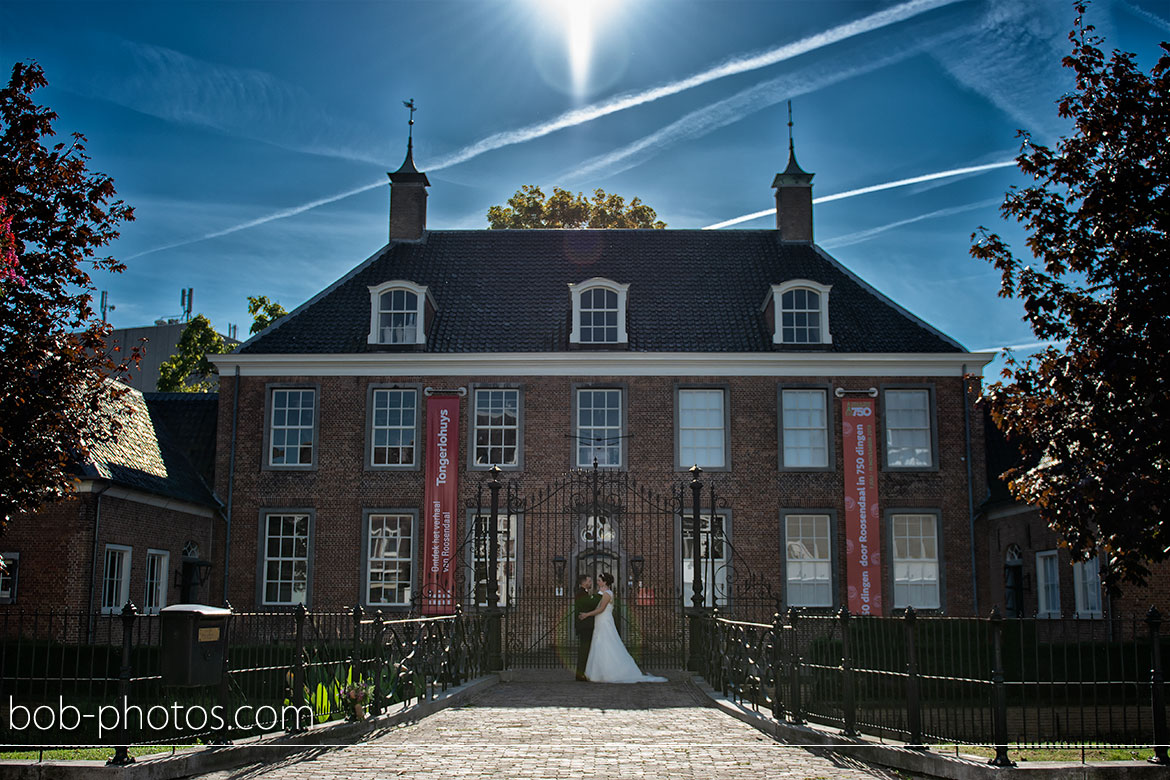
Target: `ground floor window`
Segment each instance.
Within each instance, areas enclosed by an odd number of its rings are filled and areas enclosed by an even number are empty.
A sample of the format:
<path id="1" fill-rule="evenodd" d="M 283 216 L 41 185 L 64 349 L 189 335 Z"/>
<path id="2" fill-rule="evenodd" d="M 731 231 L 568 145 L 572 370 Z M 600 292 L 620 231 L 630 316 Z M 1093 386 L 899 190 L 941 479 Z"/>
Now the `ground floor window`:
<path id="1" fill-rule="evenodd" d="M 892 514 L 894 608 L 936 609 L 940 607 L 939 559 L 937 541 L 937 519 L 935 514 L 908 514 Z"/>
<path id="2" fill-rule="evenodd" d="M 367 517 L 367 562 L 366 603 L 373 606 L 381 605 L 402 606 L 409 605 L 412 599 L 414 516 L 408 513 L 369 513 Z"/>
<path id="3" fill-rule="evenodd" d="M 131 556 L 132 552 L 131 548 L 123 545 L 109 544 L 105 549 L 102 589 L 102 602 L 101 606 L 103 613 L 119 613 L 123 607 L 129 600 L 129 588 Z"/>
<path id="4" fill-rule="evenodd" d="M 145 589 L 143 604 L 145 614 L 155 614 L 166 605 L 167 595 L 166 587 L 169 564 L 169 552 L 160 550 L 150 549 L 147 554 L 146 564 Z"/>
<path id="5" fill-rule="evenodd" d="M 833 606 L 830 522 L 830 516 L 826 514 L 787 514 L 784 519 L 786 562 L 786 596 L 788 606 L 809 607 L 829 607 Z"/>
<path id="6" fill-rule="evenodd" d="M 699 541 L 700 571 L 703 587 L 703 606 L 722 607 L 729 603 L 728 583 L 729 565 L 729 546 L 726 542 L 726 518 L 722 515 L 700 515 Z M 688 606 L 694 604 L 694 516 L 683 516 L 682 521 L 681 567 L 683 603 Z"/>
<path id="7" fill-rule="evenodd" d="M 309 514 L 271 513 L 265 519 L 263 601 L 264 605 L 285 605 L 306 604 L 309 578 Z"/>
<path id="8" fill-rule="evenodd" d="M 500 515 L 497 520 L 497 567 L 494 575 L 498 594 L 497 605 L 502 607 L 514 603 L 518 591 L 519 567 L 518 545 L 519 539 L 520 519 L 519 515 Z M 474 601 L 479 606 L 489 606 L 490 564 L 489 533 L 490 516 L 476 515 L 472 517 L 473 527 L 472 556 L 474 579 Z"/>
<path id="9" fill-rule="evenodd" d="M 1102 617 L 1101 586 L 1099 571 L 1099 558 L 1095 557 L 1089 560 L 1073 564 L 1074 581 L 1077 616 L 1084 618 Z"/>
<path id="10" fill-rule="evenodd" d="M 1060 617 L 1060 588 L 1057 550 L 1036 553 L 1038 608 L 1038 617 Z"/>
<path id="11" fill-rule="evenodd" d="M 2 552 L 0 556 L 3 560 L 3 567 L 0 571 L 0 604 L 10 604 L 16 602 L 19 570 L 19 563 L 20 555 L 16 552 Z"/>

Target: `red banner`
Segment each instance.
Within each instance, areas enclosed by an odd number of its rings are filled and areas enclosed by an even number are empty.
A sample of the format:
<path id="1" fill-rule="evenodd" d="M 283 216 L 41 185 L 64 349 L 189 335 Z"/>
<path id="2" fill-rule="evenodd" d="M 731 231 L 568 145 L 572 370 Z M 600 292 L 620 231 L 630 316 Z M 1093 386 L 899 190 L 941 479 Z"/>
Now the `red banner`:
<path id="1" fill-rule="evenodd" d="M 421 555 L 421 613 L 427 615 L 454 614 L 456 605 L 454 561 L 457 527 L 457 484 L 460 399 L 456 396 L 427 397 L 426 448 L 426 463 Z"/>
<path id="2" fill-rule="evenodd" d="M 881 544 L 876 451 L 876 430 L 873 398 L 842 400 L 845 496 L 846 568 L 849 611 L 854 614 L 882 616 L 880 553 Z"/>

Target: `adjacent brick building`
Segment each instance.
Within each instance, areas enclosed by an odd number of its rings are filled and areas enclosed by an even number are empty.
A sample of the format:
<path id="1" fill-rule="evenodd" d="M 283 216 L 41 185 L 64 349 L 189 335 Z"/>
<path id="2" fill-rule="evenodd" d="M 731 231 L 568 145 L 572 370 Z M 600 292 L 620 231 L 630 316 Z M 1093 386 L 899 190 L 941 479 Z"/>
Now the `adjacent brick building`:
<path id="1" fill-rule="evenodd" d="M 716 510 L 703 509 L 706 602 L 733 610 L 750 588 L 774 605 L 830 609 L 858 603 L 861 582 L 850 568 L 868 566 L 865 594 L 884 592 L 884 613 L 906 606 L 955 615 L 986 611 L 973 566 L 989 554 L 973 522 L 987 493 L 983 427 L 972 408 L 988 353 L 974 353 L 906 311 L 836 261 L 813 242 L 811 179 L 790 154 L 788 167 L 776 176 L 777 230 L 621 230 L 427 231 L 426 181 L 409 152 L 403 167 L 391 175 L 390 243 L 326 289 L 231 354 L 215 358 L 221 374 L 216 481 L 217 495 L 231 496 L 226 593 L 235 607 L 279 608 L 302 602 L 317 610 L 360 603 L 389 611 L 417 609 L 434 548 L 422 549 L 430 531 L 436 430 L 428 430 L 426 408 L 440 398 L 459 425 L 441 439 L 443 469 L 457 478 L 453 556 L 465 571 L 458 597 L 485 603 L 488 577 L 482 526 L 487 469 L 496 464 L 524 504 L 502 507 L 498 588 L 502 602 L 565 593 L 577 571 L 617 570 L 620 593 L 631 605 L 690 603 L 692 578 L 687 469 L 698 464 L 704 486 L 718 489 Z M 595 468 L 612 491 L 614 472 L 639 484 L 598 503 L 579 496 L 549 509 L 562 493 L 588 484 L 563 482 L 567 472 Z M 868 539 L 846 530 L 864 513 Z M 857 511 L 856 484 L 868 513 Z"/>

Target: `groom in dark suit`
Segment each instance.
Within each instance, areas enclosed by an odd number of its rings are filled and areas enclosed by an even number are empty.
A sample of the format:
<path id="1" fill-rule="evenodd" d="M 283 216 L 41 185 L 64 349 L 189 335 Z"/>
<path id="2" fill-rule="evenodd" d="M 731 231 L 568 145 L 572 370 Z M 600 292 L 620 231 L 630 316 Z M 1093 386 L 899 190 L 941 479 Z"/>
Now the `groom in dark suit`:
<path id="1" fill-rule="evenodd" d="M 577 590 L 574 598 L 573 621 L 579 642 L 576 672 L 576 680 L 581 681 L 586 681 L 585 670 L 591 644 L 594 627 L 594 617 L 583 619 L 579 616 L 595 609 L 600 601 L 600 595 L 592 592 L 593 584 L 592 577 L 587 574 L 580 574 L 578 578 Z"/>

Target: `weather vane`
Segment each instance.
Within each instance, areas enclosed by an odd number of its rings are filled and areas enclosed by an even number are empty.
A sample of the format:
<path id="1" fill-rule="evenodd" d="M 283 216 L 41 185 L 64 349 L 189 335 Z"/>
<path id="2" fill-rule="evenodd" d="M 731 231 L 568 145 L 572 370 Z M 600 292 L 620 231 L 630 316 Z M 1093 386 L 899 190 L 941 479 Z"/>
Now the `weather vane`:
<path id="1" fill-rule="evenodd" d="M 792 103 L 792 100 L 787 100 L 788 118 L 789 140 L 790 152 L 794 151 L 793 134 Z"/>
<path id="2" fill-rule="evenodd" d="M 404 107 L 408 108 L 410 112 L 408 126 L 408 142 L 412 142 L 412 133 L 414 121 L 413 120 L 413 115 L 416 110 L 414 99 L 412 98 L 408 101 L 403 101 Z"/>

